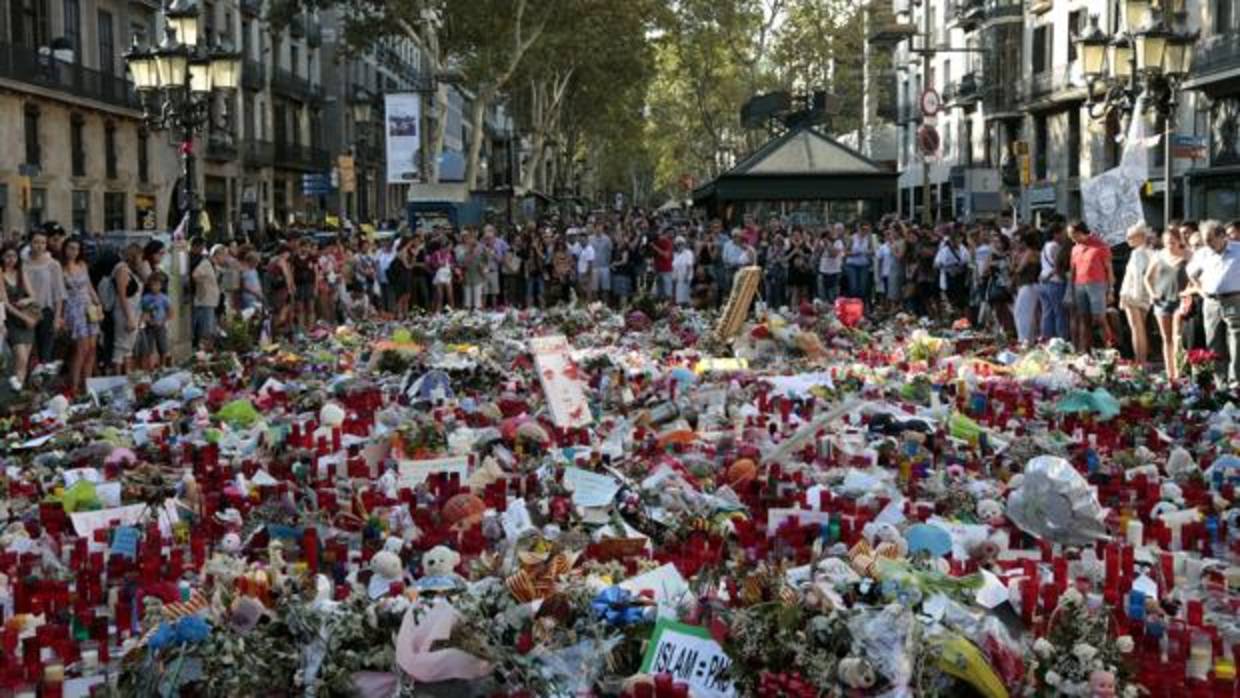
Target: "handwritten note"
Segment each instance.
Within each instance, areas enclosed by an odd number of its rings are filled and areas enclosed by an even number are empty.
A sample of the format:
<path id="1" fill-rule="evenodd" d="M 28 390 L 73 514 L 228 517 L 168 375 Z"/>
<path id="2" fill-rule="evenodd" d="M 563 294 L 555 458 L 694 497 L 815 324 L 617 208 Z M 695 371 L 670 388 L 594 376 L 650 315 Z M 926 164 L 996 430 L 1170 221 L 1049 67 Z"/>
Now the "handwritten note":
<path id="1" fill-rule="evenodd" d="M 676 614 L 676 607 L 690 592 L 690 587 L 673 563 L 669 563 L 651 571 L 624 581 L 619 586 L 635 594 L 641 594 L 645 589 L 654 593 L 654 600 L 658 605 L 659 616 L 674 618 Z"/>
<path id="2" fill-rule="evenodd" d="M 144 504 L 137 504 L 85 512 L 75 512 L 68 515 L 77 535 L 90 539 L 93 535 L 93 531 L 108 528 L 114 520 L 123 526 L 140 524 L 151 516 L 157 516 L 160 530 L 163 535 L 170 537 L 172 533 L 172 525 L 180 521 L 176 509 L 176 500 L 166 499 L 162 508 L 156 510 Z"/>
<path id="3" fill-rule="evenodd" d="M 467 456 L 420 460 L 403 460 L 398 463 L 398 469 L 399 483 L 401 487 L 416 487 L 424 482 L 432 475 L 441 473 L 458 475 L 463 484 L 468 478 L 469 461 Z"/>
<path id="4" fill-rule="evenodd" d="M 537 337 L 530 340 L 530 348 L 553 422 L 558 428 L 577 428 L 589 425 L 593 419 L 582 383 L 577 376 L 575 367 L 570 358 L 571 347 L 562 335 Z"/>
<path id="5" fill-rule="evenodd" d="M 650 644 L 641 667 L 642 674 L 671 674 L 674 680 L 688 684 L 694 697 L 701 698 L 731 698 L 736 695 L 736 690 L 728 676 L 732 661 L 705 628 L 663 619 L 657 622 Z"/>
<path id="6" fill-rule="evenodd" d="M 575 505 L 585 507 L 598 507 L 607 506 L 614 498 L 620 487 L 620 483 L 608 475 L 596 473 L 570 466 L 564 469 L 563 482 L 564 486 L 573 492 L 572 499 Z"/>

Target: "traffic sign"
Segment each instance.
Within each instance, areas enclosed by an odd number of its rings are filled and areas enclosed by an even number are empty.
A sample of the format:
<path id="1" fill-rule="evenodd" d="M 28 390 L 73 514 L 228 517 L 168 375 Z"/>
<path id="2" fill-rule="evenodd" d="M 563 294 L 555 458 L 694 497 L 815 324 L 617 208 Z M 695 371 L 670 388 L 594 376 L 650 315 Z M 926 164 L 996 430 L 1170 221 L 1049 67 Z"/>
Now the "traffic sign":
<path id="1" fill-rule="evenodd" d="M 930 125 L 923 125 L 918 132 L 918 143 L 920 151 L 924 156 L 933 156 L 938 152 L 940 145 L 940 137 L 936 129 Z"/>
<path id="2" fill-rule="evenodd" d="M 920 99 L 922 114 L 927 117 L 933 117 L 939 112 L 941 105 L 941 98 L 935 89 L 931 87 L 924 90 Z"/>
<path id="3" fill-rule="evenodd" d="M 353 156 L 349 155 L 342 155 L 338 157 L 339 188 L 342 193 L 352 193 L 356 191 L 356 182 L 355 161 Z"/>

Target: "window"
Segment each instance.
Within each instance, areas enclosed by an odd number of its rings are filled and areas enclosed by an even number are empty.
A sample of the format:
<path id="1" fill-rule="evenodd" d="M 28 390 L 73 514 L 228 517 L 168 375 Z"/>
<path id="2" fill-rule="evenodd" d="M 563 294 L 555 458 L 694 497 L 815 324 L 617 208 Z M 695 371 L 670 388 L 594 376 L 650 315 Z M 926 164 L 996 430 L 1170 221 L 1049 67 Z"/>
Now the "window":
<path id="1" fill-rule="evenodd" d="M 208 43 L 213 42 L 216 36 L 215 25 L 215 8 L 213 3 L 204 3 L 202 11 L 201 20 L 203 28 L 203 38 Z"/>
<path id="2" fill-rule="evenodd" d="M 64 16 L 64 36 L 69 42 L 72 48 L 75 62 L 80 62 L 80 56 L 82 48 L 81 41 L 81 25 L 79 0 L 64 0 L 63 6 Z"/>
<path id="3" fill-rule="evenodd" d="M 13 16 L 12 29 L 13 43 L 31 48 L 46 46 L 50 43 L 50 11 L 47 0 L 11 0 Z"/>
<path id="4" fill-rule="evenodd" d="M 24 113 L 25 159 L 26 164 L 41 165 L 41 151 L 39 135 L 39 122 L 40 112 L 38 107 L 29 103 L 25 108 Z"/>
<path id="5" fill-rule="evenodd" d="M 962 119 L 960 145 L 960 160 L 962 165 L 970 168 L 973 164 L 973 119 L 966 117 Z"/>
<path id="6" fill-rule="evenodd" d="M 1075 10 L 1069 13 L 1068 28 L 1068 49 L 1067 54 L 1069 63 L 1077 61 L 1077 49 L 1076 40 L 1086 34 L 1085 13 L 1081 10 Z"/>
<path id="7" fill-rule="evenodd" d="M 1081 114 L 1079 108 L 1073 108 L 1068 111 L 1068 146 L 1067 150 L 1068 156 L 1068 177 L 1079 177 L 1080 173 L 1081 133 Z"/>
<path id="8" fill-rule="evenodd" d="M 1032 40 L 1032 58 L 1033 72 L 1036 74 L 1044 73 L 1049 69 L 1050 57 L 1048 49 L 1049 45 L 1050 29 L 1049 25 L 1042 25 L 1034 28 Z"/>
<path id="9" fill-rule="evenodd" d="M 126 229 L 125 216 L 126 194 L 123 192 L 105 192 L 104 197 L 105 231 L 122 230 Z"/>
<path id="10" fill-rule="evenodd" d="M 295 75 L 299 75 L 300 61 L 300 51 L 298 46 L 294 45 L 290 45 L 290 70 Z"/>
<path id="11" fill-rule="evenodd" d="M 1035 171 L 1034 175 L 1037 180 L 1045 180 L 1048 175 L 1048 144 L 1049 138 L 1047 116 L 1040 113 L 1035 119 Z"/>
<path id="12" fill-rule="evenodd" d="M 149 183 L 149 136 L 146 130 L 139 130 L 138 137 L 138 178 L 141 183 Z"/>
<path id="13" fill-rule="evenodd" d="M 115 52 L 113 32 L 113 20 L 110 12 L 100 9 L 97 16 L 99 52 L 99 70 L 109 76 L 114 75 L 115 65 Z"/>
<path id="14" fill-rule="evenodd" d="M 243 56 L 247 60 L 254 60 L 255 56 L 253 52 L 253 43 L 251 39 L 252 23 L 250 20 L 243 20 L 241 31 L 241 48 Z"/>
<path id="15" fill-rule="evenodd" d="M 1236 0 L 1215 0 L 1215 20 L 1214 33 L 1220 35 L 1227 34 L 1231 32 L 1235 29 L 1234 22 L 1235 21 L 1233 4 Z"/>
<path id="16" fill-rule="evenodd" d="M 950 86 L 952 82 L 952 68 L 950 60 L 945 60 L 943 66 L 943 86 L 944 90 L 950 89 Z"/>
<path id="17" fill-rule="evenodd" d="M 231 11 L 226 11 L 224 15 L 224 28 L 220 36 L 231 39 L 232 35 L 233 23 Z"/>
<path id="18" fill-rule="evenodd" d="M 84 126 L 84 119 L 82 115 L 74 113 L 71 117 L 70 125 L 72 130 L 70 135 L 72 175 L 76 177 L 86 177 L 84 140 L 83 136 Z"/>
<path id="19" fill-rule="evenodd" d="M 88 228 L 90 192 L 85 190 L 74 190 L 72 193 L 72 228 L 73 232 L 80 235 L 85 234 Z"/>
<path id="20" fill-rule="evenodd" d="M 109 122 L 105 126 L 105 158 L 106 176 L 109 180 L 118 178 L 117 169 L 116 132 L 115 124 Z"/>
<path id="21" fill-rule="evenodd" d="M 32 188 L 30 190 L 30 196 L 29 207 L 27 211 L 27 226 L 29 230 L 39 226 L 44 222 L 47 196 L 47 192 L 46 188 Z"/>

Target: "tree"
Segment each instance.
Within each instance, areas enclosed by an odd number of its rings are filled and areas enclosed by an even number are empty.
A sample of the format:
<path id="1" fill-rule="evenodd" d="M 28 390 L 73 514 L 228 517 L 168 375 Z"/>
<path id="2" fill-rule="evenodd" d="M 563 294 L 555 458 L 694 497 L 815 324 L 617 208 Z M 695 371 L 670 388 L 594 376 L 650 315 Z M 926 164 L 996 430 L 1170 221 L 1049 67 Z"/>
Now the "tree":
<path id="1" fill-rule="evenodd" d="M 474 93 L 470 119 L 476 137 L 471 141 L 466 170 L 466 183 L 471 189 L 475 183 L 486 109 L 511 79 L 526 53 L 538 40 L 560 0 L 471 0 L 467 2 L 443 0 L 273 0 L 267 18 L 277 31 L 305 9 L 336 10 L 342 16 L 345 55 L 358 55 L 394 39 L 408 39 L 418 48 L 422 63 L 422 88 L 429 94 L 425 105 L 428 118 L 438 126 L 429 134 L 428 153 L 423 159 L 422 174 L 427 181 L 439 181 L 438 154 L 442 152 L 446 124 L 447 94 L 443 78 L 458 80 Z"/>
<path id="2" fill-rule="evenodd" d="M 772 49 L 772 62 L 778 66 L 780 83 L 797 91 L 810 92 L 821 89 L 828 91 L 835 101 L 830 128 L 837 133 L 851 132 L 860 126 L 863 107 L 863 76 L 865 55 L 864 10 L 847 0 L 800 0 L 789 6 L 787 16 L 775 34 Z"/>

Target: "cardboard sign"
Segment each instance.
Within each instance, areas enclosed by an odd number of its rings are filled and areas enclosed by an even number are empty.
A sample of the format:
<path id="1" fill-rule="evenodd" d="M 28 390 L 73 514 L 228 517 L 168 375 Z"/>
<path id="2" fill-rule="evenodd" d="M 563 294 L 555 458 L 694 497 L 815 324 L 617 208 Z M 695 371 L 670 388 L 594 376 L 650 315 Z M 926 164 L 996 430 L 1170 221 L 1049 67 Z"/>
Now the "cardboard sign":
<path id="1" fill-rule="evenodd" d="M 654 596 L 654 600 L 658 605 L 659 617 L 675 618 L 678 606 L 691 591 L 687 582 L 672 563 L 667 563 L 653 570 L 621 582 L 619 586 L 639 596 L 645 590 L 650 590 Z"/>
<path id="2" fill-rule="evenodd" d="M 109 553 L 112 555 L 120 555 L 128 558 L 132 560 L 136 558 L 139 538 L 139 532 L 137 528 L 130 526 L 121 526 L 114 533 Z"/>
<path id="3" fill-rule="evenodd" d="M 727 340 L 739 332 L 748 314 L 762 278 L 762 268 L 755 266 L 749 266 L 735 271 L 730 295 L 724 308 L 720 314 L 716 327 L 716 334 L 720 339 Z"/>
<path id="4" fill-rule="evenodd" d="M 530 339 L 530 348 L 553 422 L 558 428 L 579 428 L 591 424 L 593 419 L 582 383 L 570 358 L 572 348 L 563 336 L 555 335 Z"/>
<path id="5" fill-rule="evenodd" d="M 735 687 L 727 677 L 732 661 L 705 628 L 662 619 L 656 623 L 648 650 L 641 666 L 641 672 L 647 674 L 670 674 L 674 680 L 688 684 L 692 695 L 696 698 L 731 698 L 737 695 Z"/>
<path id="6" fill-rule="evenodd" d="M 400 486 L 413 488 L 423 483 L 432 475 L 441 473 L 458 475 L 463 485 L 468 478 L 468 470 L 469 464 L 468 457 L 448 457 L 444 458 L 411 461 L 403 460 L 398 463 L 398 474 Z"/>
<path id="7" fill-rule="evenodd" d="M 144 504 L 136 504 L 86 512 L 76 512 L 69 514 L 70 521 L 77 535 L 87 538 L 92 537 L 95 530 L 108 528 L 111 521 L 116 521 L 121 525 L 137 525 L 158 513 L 158 524 L 162 535 L 168 537 L 172 536 L 172 525 L 180 521 L 176 509 L 176 500 L 170 498 L 165 500 L 163 507 L 156 510 Z"/>

